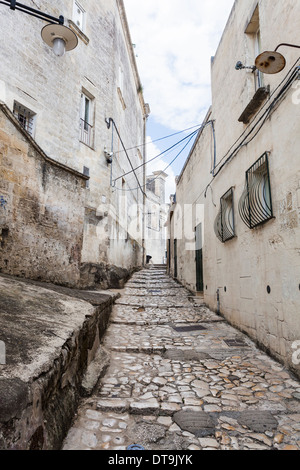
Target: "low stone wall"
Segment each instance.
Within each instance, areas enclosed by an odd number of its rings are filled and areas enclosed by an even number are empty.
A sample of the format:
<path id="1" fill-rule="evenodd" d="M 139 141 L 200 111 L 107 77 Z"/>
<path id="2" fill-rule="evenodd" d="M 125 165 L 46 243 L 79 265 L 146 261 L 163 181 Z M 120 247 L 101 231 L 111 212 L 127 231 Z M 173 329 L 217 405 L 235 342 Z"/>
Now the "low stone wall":
<path id="1" fill-rule="evenodd" d="M 50 159 L 22 127 L 4 104 L 0 103 L 0 272 L 20 277 L 46 281 L 69 286 L 76 286 L 80 277 L 81 254 L 83 239 L 84 209 L 84 190 L 86 177 L 64 165 Z"/>
<path id="2" fill-rule="evenodd" d="M 84 288 L 118 289 L 123 288 L 125 284 L 130 278 L 132 274 L 141 268 L 136 268 L 128 269 L 115 266 L 107 265 L 104 263 L 97 264 L 89 263 L 83 263 L 81 266 L 81 287 Z"/>
<path id="3" fill-rule="evenodd" d="M 0 450 L 55 450 L 60 449 L 61 444 L 70 426 L 78 405 L 81 395 L 85 395 L 83 385 L 87 373 L 100 349 L 100 341 L 106 330 L 115 296 L 107 293 L 79 291 L 51 285 L 37 285 L 33 282 L 24 282 L 8 276 L 0 276 L 0 311 L 1 323 L 0 340 L 6 347 L 6 365 L 0 365 Z"/>

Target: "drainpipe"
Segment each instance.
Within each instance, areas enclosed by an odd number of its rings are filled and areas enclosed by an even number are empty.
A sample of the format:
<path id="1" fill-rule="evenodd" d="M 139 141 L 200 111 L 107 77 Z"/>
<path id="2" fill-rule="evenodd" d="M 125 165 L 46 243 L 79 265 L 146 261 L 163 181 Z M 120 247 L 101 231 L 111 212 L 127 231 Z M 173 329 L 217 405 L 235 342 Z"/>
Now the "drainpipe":
<path id="1" fill-rule="evenodd" d="M 147 132 L 146 130 L 147 120 L 150 114 L 150 107 L 148 103 L 144 105 L 143 128 L 143 190 L 144 188 L 143 195 L 143 206 L 142 229 L 142 240 L 143 262 L 143 266 L 145 266 L 146 258 L 145 238 L 146 234 L 146 164 L 147 160 L 146 143 Z"/>

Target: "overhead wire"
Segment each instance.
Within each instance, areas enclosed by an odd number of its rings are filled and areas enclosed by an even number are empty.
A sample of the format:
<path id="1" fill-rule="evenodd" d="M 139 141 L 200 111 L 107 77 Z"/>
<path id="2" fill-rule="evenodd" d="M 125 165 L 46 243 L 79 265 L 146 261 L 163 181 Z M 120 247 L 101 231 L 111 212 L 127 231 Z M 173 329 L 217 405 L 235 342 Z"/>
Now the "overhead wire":
<path id="1" fill-rule="evenodd" d="M 213 174 L 213 177 L 210 182 L 202 192 L 199 197 L 204 193 L 206 198 L 207 189 L 208 190 L 215 178 L 229 161 L 241 150 L 241 148 L 249 144 L 258 134 L 262 128 L 269 117 L 275 106 L 283 96 L 284 94 L 290 87 L 295 78 L 299 73 L 299 67 L 296 66 L 300 59 L 299 57 L 284 78 L 270 95 L 268 101 L 264 104 L 260 110 L 255 116 L 240 136 L 230 148 L 227 152 L 222 158 L 215 168 L 219 168 L 217 172 Z M 274 95 L 278 90 L 284 82 L 286 82 L 278 94 L 259 119 L 245 137 L 242 141 L 235 149 L 230 155 L 229 153 L 231 150 L 240 139 L 244 136 L 246 132 L 269 102 Z M 256 132 L 247 142 L 246 140 L 252 133 L 261 122 L 261 124 Z M 223 163 L 221 162 L 225 160 Z"/>
<path id="2" fill-rule="evenodd" d="M 125 152 L 127 158 L 134 174 L 135 174 L 136 179 L 138 184 L 138 188 L 136 189 L 140 189 L 143 195 L 146 196 L 146 195 L 142 188 L 139 180 L 136 174 L 131 161 L 128 154 L 122 139 L 120 135 L 119 131 L 113 119 L 111 118 L 110 117 L 107 121 L 107 125 L 110 126 L 111 122 L 113 125 L 115 130 L 116 130 L 118 137 Z"/>
<path id="3" fill-rule="evenodd" d="M 199 197 L 205 192 L 205 198 L 208 189 L 213 181 L 223 168 L 240 150 L 244 146 L 248 145 L 257 135 L 267 120 L 273 109 L 286 90 L 287 90 L 295 78 L 295 74 L 299 72 L 299 67 L 295 69 L 296 64 L 300 61 L 300 57 L 299 57 L 284 78 L 274 90 L 259 111 L 253 118 L 244 130 L 217 164 L 215 164 L 212 172 L 213 176 L 210 182 L 202 192 Z M 194 136 L 198 135 L 199 130 L 211 123 L 211 121 L 207 121 L 206 123 L 199 127 L 193 132 L 166 150 L 144 163 L 135 168 L 131 165 L 132 170 L 115 179 L 114 182 L 133 172 L 138 180 L 135 171 L 150 163 L 165 154 L 171 151 L 178 145 L 186 140 L 189 140 L 167 167 L 158 174 L 153 180 L 157 179 L 160 175 L 168 169 L 177 159 L 188 145 Z M 268 104 L 274 95 L 284 82 L 286 82 L 284 86 L 265 111 L 238 146 L 231 152 L 235 145 L 239 142 Z M 139 188 L 123 189 L 115 187 L 115 189 L 123 191 L 133 191 L 140 188 L 141 190 L 146 187 L 146 184 L 141 186 L 139 182 Z M 261 124 L 256 133 L 252 136 L 250 140 L 246 141 L 247 139 L 257 127 L 261 122 Z M 183 131 L 156 140 L 163 140 L 169 137 L 185 132 Z M 121 140 L 123 148 L 126 153 L 129 149 L 125 149 L 124 145 Z M 216 158 L 216 146 L 215 149 L 215 153 L 214 158 Z M 133 146 L 131 149 L 138 148 Z M 215 140 L 215 133 L 214 135 L 214 142 Z M 217 172 L 214 171 L 218 168 Z"/>
<path id="4" fill-rule="evenodd" d="M 168 152 L 172 150 L 183 142 L 197 134 L 198 132 L 203 126 L 201 126 L 194 131 L 190 134 L 174 144 L 170 147 L 154 157 L 138 166 L 135 169 L 125 173 L 118 177 L 113 180 L 113 182 L 115 182 L 120 179 L 129 174 L 145 166 L 155 160 L 159 158 Z"/>
<path id="5" fill-rule="evenodd" d="M 188 137 L 190 137 L 188 141 L 185 145 L 177 154 L 173 160 L 162 170 L 160 172 L 157 176 L 151 179 L 153 181 L 154 181 L 160 177 L 160 175 L 166 171 L 179 157 L 185 149 L 189 144 L 193 138 L 197 135 L 198 131 L 199 130 L 195 131 Z M 119 188 L 115 187 L 115 189 L 122 191 L 133 191 L 137 189 L 139 188 L 129 188 L 131 189 Z M 142 186 L 145 189 L 147 185 L 147 183 Z"/>
<path id="6" fill-rule="evenodd" d="M 160 141 L 165 140 L 167 139 L 183 133 L 191 130 L 197 128 L 201 128 L 201 124 L 198 124 L 188 128 L 166 136 L 144 143 L 126 149 L 128 152 L 128 150 L 132 150 L 138 148 L 144 147 Z M 120 150 L 114 153 L 119 153 L 121 153 L 125 150 Z"/>
<path id="7" fill-rule="evenodd" d="M 232 149 L 239 141 L 244 135 L 257 118 L 258 116 L 264 109 L 268 104 L 274 95 L 281 86 L 287 79 L 289 75 L 295 73 L 295 67 L 298 62 L 299 62 L 300 58 L 300 56 L 283 79 L 273 91 L 270 95 L 266 101 L 261 107 L 259 111 L 253 118 L 249 123 L 242 133 L 238 138 L 232 145 L 227 152 L 221 159 L 215 167 L 216 169 L 220 164 L 224 159 L 225 159 Z"/>

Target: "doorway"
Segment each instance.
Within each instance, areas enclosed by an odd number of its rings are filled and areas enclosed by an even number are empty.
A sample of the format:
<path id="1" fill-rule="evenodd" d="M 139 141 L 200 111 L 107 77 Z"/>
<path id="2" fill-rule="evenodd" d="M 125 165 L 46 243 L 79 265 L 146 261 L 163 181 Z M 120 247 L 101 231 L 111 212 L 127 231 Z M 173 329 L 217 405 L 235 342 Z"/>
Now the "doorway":
<path id="1" fill-rule="evenodd" d="M 203 269 L 203 253 L 202 232 L 202 223 L 201 223 L 196 227 L 195 231 L 196 247 L 195 255 L 196 267 L 196 286 L 197 292 L 203 292 L 204 288 Z"/>

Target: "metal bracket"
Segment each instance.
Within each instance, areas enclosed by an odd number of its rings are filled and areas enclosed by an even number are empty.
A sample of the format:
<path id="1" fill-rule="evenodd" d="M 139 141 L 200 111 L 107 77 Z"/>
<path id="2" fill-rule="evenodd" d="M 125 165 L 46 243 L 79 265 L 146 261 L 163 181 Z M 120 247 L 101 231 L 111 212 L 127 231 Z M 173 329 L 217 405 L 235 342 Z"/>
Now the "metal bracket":
<path id="1" fill-rule="evenodd" d="M 236 70 L 248 69 L 252 69 L 250 70 L 254 71 L 256 70 L 256 66 L 244 66 L 241 61 L 238 61 L 235 67 Z"/>
<path id="2" fill-rule="evenodd" d="M 113 122 L 113 119 L 111 118 L 105 118 L 105 121 L 108 129 L 110 129 L 111 122 Z"/>
<path id="3" fill-rule="evenodd" d="M 4 1 L 0 1 L 0 5 L 1 4 L 8 6 L 13 11 L 17 10 L 35 17 L 42 20 L 49 22 L 48 23 L 64 25 L 64 17 L 61 15 L 57 18 L 53 16 L 36 9 L 32 8 L 28 6 L 18 2 L 15 0 L 2 0 Z"/>

